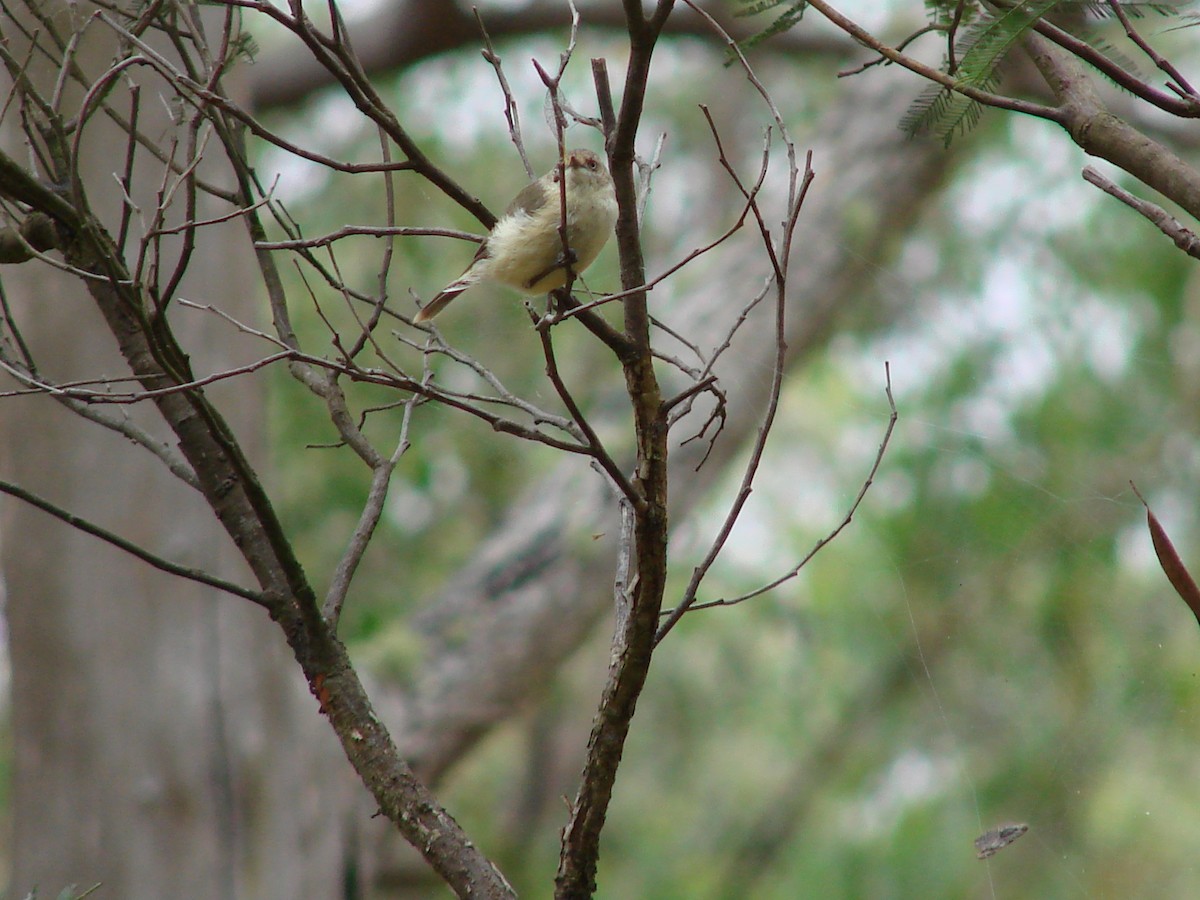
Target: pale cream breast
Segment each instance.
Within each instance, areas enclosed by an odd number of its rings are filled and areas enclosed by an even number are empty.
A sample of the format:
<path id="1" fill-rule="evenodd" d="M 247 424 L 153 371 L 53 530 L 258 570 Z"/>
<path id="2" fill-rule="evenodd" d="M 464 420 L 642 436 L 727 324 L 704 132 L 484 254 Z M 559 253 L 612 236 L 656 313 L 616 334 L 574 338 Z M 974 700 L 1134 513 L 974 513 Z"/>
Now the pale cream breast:
<path id="1" fill-rule="evenodd" d="M 562 242 L 559 235 L 560 209 L 557 182 L 546 180 L 547 198 L 532 214 L 519 209 L 502 217 L 489 236 L 486 270 L 481 277 L 502 283 L 526 294 L 541 294 L 566 285 L 567 273 L 564 267 L 552 268 L 562 255 Z M 615 200 L 607 175 L 600 179 L 591 172 L 570 171 L 568 175 L 568 205 L 567 228 L 568 242 L 577 257 L 572 267 L 577 275 L 593 263 L 612 233 L 617 213 Z"/>

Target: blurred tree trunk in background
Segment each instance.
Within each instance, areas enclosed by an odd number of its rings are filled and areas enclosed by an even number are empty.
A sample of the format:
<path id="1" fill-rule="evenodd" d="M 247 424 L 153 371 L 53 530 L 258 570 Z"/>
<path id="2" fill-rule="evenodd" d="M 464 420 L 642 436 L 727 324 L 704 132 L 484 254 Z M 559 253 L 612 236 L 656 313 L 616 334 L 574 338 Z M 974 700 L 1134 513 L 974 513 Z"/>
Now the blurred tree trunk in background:
<path id="1" fill-rule="evenodd" d="M 591 555 L 571 544 L 571 536 L 582 532 L 615 536 L 618 526 L 609 490 L 577 460 L 570 457 L 532 484 L 463 569 L 451 578 L 419 618 L 429 658 L 415 675 L 415 683 L 397 699 L 399 720 L 393 730 L 417 771 L 434 778 L 544 679 L 545 669 L 575 649 L 590 626 L 611 607 L 610 558 L 602 541 Z M 847 80 L 821 118 L 812 144 L 818 172 L 799 227 L 803 251 L 795 257 L 791 295 L 804 301 L 788 311 L 786 367 L 796 372 L 849 320 L 882 329 L 906 312 L 897 298 L 881 296 L 876 283 L 879 266 L 938 195 L 960 158 L 926 142 L 902 142 L 895 126 L 910 99 L 910 81 L 900 77 Z M 672 518 L 676 529 L 740 459 L 760 423 L 776 347 L 768 335 L 770 310 L 759 308 L 715 370 L 728 394 L 728 419 L 703 468 L 693 471 L 709 447 L 702 440 L 672 450 Z M 729 265 L 701 285 L 678 296 L 678 305 L 655 308 L 666 322 L 689 324 L 698 346 L 715 346 L 722 338 L 726 310 L 763 274 L 749 251 L 746 265 Z M 696 219 L 716 227 L 736 214 L 737 202 L 718 188 Z M 716 161 L 711 159 L 711 184 L 724 185 Z M 565 586 L 596 585 L 580 596 Z M 681 235 L 680 255 L 691 236 Z"/>
<path id="2" fill-rule="evenodd" d="M 159 572 L 26 506 L 7 503 L 1 538 L 14 673 L 14 893 L 104 882 L 105 895 L 124 898 L 336 897 L 350 860 L 362 866 L 356 829 L 370 827 L 357 786 L 276 630 L 258 608 Z M 613 505 L 601 482 L 572 459 L 538 478 L 464 567 L 417 617 L 424 658 L 412 681 L 379 703 L 400 746 L 420 774 L 436 779 L 549 679 L 611 607 L 611 558 L 603 541 L 581 551 L 575 538 L 587 532 L 614 534 Z M 805 252 L 796 257 L 792 295 L 804 302 L 788 312 L 789 367 L 797 368 L 850 318 L 886 323 L 901 311 L 875 290 L 876 268 L 943 186 L 952 166 L 939 146 L 902 140 L 895 128 L 914 90 L 912 79 L 885 76 L 847 80 L 810 134 L 797 135 L 801 150 L 814 145 L 817 180 L 801 220 Z M 145 452 L 41 399 L 0 406 L 1 461 L 13 481 L 172 560 L 212 570 L 211 559 L 226 557 L 226 577 L 239 581 L 240 566 L 204 502 L 145 460 Z M 75 281 L 39 265 L 4 278 L 32 338 L 59 343 L 46 357 L 71 362 L 73 370 L 53 373 L 59 380 L 125 371 L 90 300 Z M 672 458 L 683 489 L 672 495 L 677 525 L 736 460 L 759 424 L 774 348 L 762 323 L 742 331 L 718 373 L 729 390 L 730 419 L 706 467 L 694 476 L 700 441 Z M 251 282 L 243 225 L 204 229 L 183 295 L 255 322 L 257 297 L 230 294 Z M 763 273 L 735 267 L 681 298 L 700 345 L 719 342 L 729 304 Z M 210 389 L 241 436 L 252 435 L 263 419 L 260 399 L 239 380 L 226 394 Z M 227 369 L 255 355 L 231 344 L 228 326 L 211 329 L 197 372 Z M 717 188 L 698 221 L 725 228 L 739 205 L 713 158 L 706 160 Z M 120 168 L 126 142 L 114 128 L 107 151 L 90 157 L 101 180 Z M 191 330 L 204 334 L 205 313 L 176 309 Z M 390 830 L 374 829 L 382 844 L 407 850 Z M 85 48 L 101 68 L 107 51 L 95 42 Z M 678 236 L 677 252 L 695 245 L 691 234 Z"/>
<path id="3" fill-rule="evenodd" d="M 14 741 L 10 888 L 7 896 L 55 896 L 66 884 L 104 885 L 98 895 L 126 900 L 337 897 L 354 845 L 347 804 L 361 793 L 277 629 L 260 609 L 198 584 L 167 575 L 24 504 L 5 501 L 0 535 L 13 675 L 11 725 Z M 0 406 L 0 457 L 6 476 L 59 505 L 169 559 L 245 581 L 244 569 L 203 499 L 112 432 L 56 405 L 32 399 Z M 31 341 L 50 349 L 61 379 L 126 372 L 107 327 L 77 279 L 40 264 L 7 269 L 4 284 Z M 253 321 L 257 295 L 236 293 L 254 279 L 241 221 L 203 230 L 183 294 L 200 302 L 212 297 Z M 90 183 L 113 186 L 99 215 L 117 221 L 120 196 L 116 179 L 126 152 L 125 135 L 101 119 L 88 128 Z M 197 371 L 226 369 L 251 357 L 201 312 L 175 311 L 192 320 L 178 327 L 206 349 Z M 243 438 L 262 432 L 263 398 L 239 382 L 235 390 L 215 394 Z M 89 71 L 102 71 L 113 56 L 107 33 L 93 23 L 81 44 L 79 62 Z M 158 136 L 172 127 L 161 102 L 144 103 L 141 128 Z M 152 409 L 111 408 L 161 432 Z M 134 196 L 145 211 L 154 209 L 157 184 L 141 183 Z M 23 60 L 27 51 L 10 35 L 10 50 Z M 19 159 L 25 154 L 8 133 L 7 146 Z M 31 75 L 53 80 L 33 63 Z"/>

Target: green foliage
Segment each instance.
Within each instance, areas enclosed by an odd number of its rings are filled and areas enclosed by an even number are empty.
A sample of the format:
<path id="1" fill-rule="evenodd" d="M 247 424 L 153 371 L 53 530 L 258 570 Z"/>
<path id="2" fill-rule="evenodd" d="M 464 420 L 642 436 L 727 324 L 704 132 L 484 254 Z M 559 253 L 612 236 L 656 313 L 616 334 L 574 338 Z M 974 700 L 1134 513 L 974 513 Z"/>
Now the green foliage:
<path id="1" fill-rule="evenodd" d="M 1175 0 L 1175 2 L 1130 2 L 1130 0 L 1124 0 L 1118 5 L 1131 18 L 1141 18 L 1151 13 L 1166 16 L 1178 15 L 1181 9 L 1191 4 L 1192 0 Z M 1072 11 L 1078 10 L 1099 18 L 1115 17 L 1116 13 L 1108 2 L 1101 0 L 1073 0 L 1073 2 L 1063 2 L 1062 8 Z"/>
<path id="2" fill-rule="evenodd" d="M 998 80 L 998 66 L 1023 36 L 1042 19 L 1053 13 L 1085 14 L 1103 18 L 1115 16 L 1113 9 L 1105 2 L 1065 2 L 1061 0 L 1020 0 L 998 6 L 960 2 L 933 2 L 927 4 L 933 24 L 940 30 L 946 31 L 953 47 L 944 64 L 944 71 L 957 79 L 957 85 L 992 92 Z M 975 126 L 982 112 L 982 105 L 954 89 L 934 85 L 924 91 L 910 108 L 900 125 L 907 134 L 933 133 L 949 145 L 955 135 L 964 133 Z M 1093 30 L 1077 25 L 1073 30 L 1076 35 L 1127 71 L 1137 73 L 1133 63 Z M 1131 16 L 1139 17 L 1151 12 L 1167 15 L 1178 14 L 1181 4 L 1147 3 L 1122 3 L 1122 9 Z"/>
<path id="3" fill-rule="evenodd" d="M 238 57 L 251 64 L 255 62 L 259 53 L 259 44 L 249 32 L 239 32 L 235 39 L 235 52 Z"/>
<path id="4" fill-rule="evenodd" d="M 1012 6 L 994 10 L 983 8 L 977 11 L 977 18 L 969 24 L 956 48 L 959 57 L 953 69 L 948 59 L 946 66 L 948 73 L 955 76 L 959 85 L 991 92 L 998 80 L 997 66 L 1017 41 L 1041 18 L 1060 4 L 1061 0 L 1022 0 Z M 909 134 L 931 132 L 941 137 L 948 147 L 955 133 L 964 133 L 974 127 L 982 112 L 981 104 L 956 90 L 934 85 L 921 94 L 902 120 L 901 128 Z M 939 9 L 935 15 L 943 15 Z"/>
<path id="5" fill-rule="evenodd" d="M 1194 742 L 1200 707 L 1194 624 L 1152 563 L 1138 562 L 1145 516 L 1126 488 L 1131 476 L 1145 489 L 1188 562 L 1196 560 L 1196 353 L 1200 335 L 1189 261 L 1153 230 L 1078 182 L 1074 158 L 1053 174 L 1036 125 L 997 118 L 982 137 L 1002 141 L 967 171 L 910 244 L 936 260 L 924 277 L 879 258 L 880 297 L 900 295 L 911 316 L 860 335 L 843 333 L 828 352 L 793 374 L 749 517 L 757 532 L 735 537 L 705 596 L 734 596 L 784 569 L 834 525 L 863 479 L 888 415 L 881 394 L 882 359 L 891 359 L 902 419 L 882 470 L 852 526 L 794 581 L 758 601 L 688 616 L 660 651 L 628 747 L 606 838 L 599 896 L 667 898 L 1194 896 L 1200 880 L 1192 850 L 1200 835 Z M 421 648 L 400 631 L 397 594 L 418 595 L 455 569 L 539 464 L 454 416 L 422 408 L 421 438 L 402 462 L 395 489 L 434 512 L 419 523 L 390 515 L 348 610 L 347 636 L 378 675 L 399 672 Z M 571 794 L 608 652 L 606 633 L 459 768 L 445 787 L 452 808 L 526 896 L 543 896 L 554 871 L 564 795 Z M 292 387 L 278 392 L 276 413 L 290 517 L 307 555 L 328 557 L 341 549 L 365 490 L 364 476 L 343 451 L 312 449 L 321 415 Z M 475 296 L 468 316 L 446 320 L 445 330 L 484 353 L 513 385 L 536 385 L 537 356 L 517 350 L 528 335 L 519 310 L 502 296 Z M 462 266 L 463 248 L 399 241 L 392 297 L 403 303 L 404 286 L 431 286 Z M 1030 823 L 1030 834 L 985 863 L 971 844 L 984 830 L 1014 819 Z M 675 109 L 649 108 L 674 136 L 695 125 L 690 77 L 672 79 Z M 339 183 L 311 203 L 339 225 L 354 197 Z M 1093 357 L 1105 349 L 1103 322 L 1115 322 L 1121 361 L 1107 369 Z M 484 183 L 503 152 L 497 142 L 481 146 L 472 183 Z M 676 170 L 706 151 L 703 132 L 677 143 Z M 441 221 L 424 198 L 400 194 L 404 216 Z M 671 547 L 677 573 L 686 575 L 698 549 L 683 537 Z M 597 366 L 586 341 L 570 349 L 582 373 Z M 1017 271 L 1004 291 L 987 286 L 997 266 Z M 364 240 L 361 260 L 344 247 L 345 269 L 379 251 Z M 646 232 L 687 240 L 673 220 Z M 1021 308 L 1010 328 L 995 324 L 1006 305 Z M 716 497 L 699 521 L 711 523 L 725 508 Z M 302 310 L 301 327 L 322 328 L 311 310 Z M 1031 379 L 1029 355 L 1049 360 Z M 380 413 L 378 427 L 395 427 L 394 413 Z M 1071 185 L 1047 200 L 1047 184 Z"/>
<path id="6" fill-rule="evenodd" d="M 739 16 L 752 16 L 772 11 L 782 6 L 787 7 L 765 29 L 738 43 L 745 49 L 749 49 L 776 35 L 780 34 L 790 29 L 801 20 L 807 4 L 802 0 L 739 0 L 743 5 L 735 12 Z"/>
<path id="7" fill-rule="evenodd" d="M 1077 22 L 1072 32 L 1125 70 L 1136 74 L 1136 66 L 1103 36 L 1081 24 L 1083 17 L 1112 18 L 1116 15 L 1111 5 L 1103 0 L 1018 0 L 995 4 L 966 0 L 925 0 L 926 11 L 934 31 L 945 33 L 951 46 L 942 69 L 957 80 L 956 86 L 993 92 L 999 80 L 998 65 L 1037 22 L 1051 14 L 1068 14 Z M 982 113 L 982 105 L 950 87 L 931 85 L 918 96 L 900 123 L 902 130 L 910 135 L 933 134 L 948 146 L 955 136 L 974 129 Z M 741 43 L 747 49 L 789 29 L 800 21 L 807 4 L 799 0 L 739 0 L 738 16 L 756 15 L 783 8 L 770 24 Z M 1151 13 L 1167 16 L 1177 16 L 1189 2 L 1121 2 L 1121 10 L 1131 17 L 1139 18 Z"/>
<path id="8" fill-rule="evenodd" d="M 1140 0 L 1123 0 L 1120 4 L 1121 10 L 1131 18 L 1141 18 L 1152 12 L 1166 16 L 1178 14 L 1181 9 L 1191 4 L 1192 0 L 1174 0 L 1174 2 L 1140 2 Z M 971 0 L 926 0 L 927 13 L 932 21 L 938 24 L 949 24 L 962 15 L 961 10 L 981 5 Z M 1056 5 L 1061 12 L 1072 14 L 1084 14 L 1099 18 L 1108 18 L 1117 16 L 1111 5 L 1105 0 L 1061 0 Z"/>
<path id="9" fill-rule="evenodd" d="M 948 147 L 956 134 L 964 134 L 976 126 L 982 114 L 982 104 L 954 90 L 931 84 L 919 95 L 901 120 L 900 127 L 906 133 L 912 135 L 931 133 L 942 139 L 944 145 Z M 990 92 L 998 79 L 992 72 L 989 77 L 972 86 Z"/>
<path id="10" fill-rule="evenodd" d="M 769 465 L 756 489 L 756 538 L 738 539 L 706 596 L 731 596 L 756 586 L 825 534 L 860 483 L 886 420 L 880 361 L 892 359 L 901 419 L 881 473 L 850 528 L 795 581 L 748 604 L 690 615 L 658 655 L 626 756 L 599 877 L 601 896 L 650 898 L 965 897 L 1194 896 L 1200 877 L 1191 850 L 1198 835 L 1193 738 L 1200 714 L 1195 623 L 1151 561 L 1131 561 L 1131 547 L 1148 548 L 1143 512 L 1126 487 L 1130 477 L 1184 503 L 1175 507 L 1181 553 L 1195 552 L 1196 407 L 1181 340 L 1196 312 L 1188 260 L 1149 228 L 1134 235 L 1124 210 L 1072 183 L 1049 207 L 1079 212 L 1068 227 L 1027 209 L 1047 162 L 1028 125 L 978 161 L 912 243 L 936 249 L 938 268 L 919 278 L 886 261 L 886 292 L 902 292 L 914 306 L 911 322 L 842 343 L 791 379 Z M 571 699 L 604 669 L 605 634 L 537 716 L 496 736 L 453 789 L 475 824 L 537 791 L 567 793 L 544 786 L 550 772 L 572 777 L 571 741 L 586 735 L 590 709 Z M 552 802 L 539 820 L 502 817 L 485 841 L 504 848 L 504 867 L 523 894 L 541 895 L 554 865 L 559 809 Z M 985 226 L 959 217 L 981 200 L 968 186 L 1004 166 L 1017 166 L 1011 198 L 990 196 Z M 1030 833 L 986 862 L 976 859 L 973 840 L 986 829 L 1014 820 L 1029 823 Z M 1014 261 L 1020 278 L 1003 293 L 986 287 L 990 268 Z M 1021 392 L 1010 383 L 1029 374 L 1022 354 L 1036 345 L 1047 362 Z M 1122 364 L 1107 370 L 1092 354 L 1117 342 L 1126 345 Z M 683 574 L 697 549 L 684 541 L 672 550 Z M 1008 303 L 1023 309 L 1006 328 L 994 308 Z M 807 492 L 822 487 L 835 499 L 813 505 Z M 548 719 L 572 738 L 545 739 Z M 715 497 L 702 522 L 720 516 L 724 503 Z M 763 542 L 781 557 L 763 559 Z"/>

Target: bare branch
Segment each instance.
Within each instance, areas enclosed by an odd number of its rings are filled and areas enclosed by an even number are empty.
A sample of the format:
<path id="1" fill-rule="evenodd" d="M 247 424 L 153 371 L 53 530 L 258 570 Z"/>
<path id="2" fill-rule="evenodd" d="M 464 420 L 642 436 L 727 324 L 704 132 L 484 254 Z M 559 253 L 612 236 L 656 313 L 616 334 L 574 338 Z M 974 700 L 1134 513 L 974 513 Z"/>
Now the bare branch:
<path id="1" fill-rule="evenodd" d="M 860 43 L 875 51 L 887 59 L 927 79 L 968 98 L 989 106 L 1005 109 L 1055 121 L 1060 121 L 1059 111 L 1055 108 L 988 92 L 962 83 L 957 79 L 900 52 L 881 41 L 853 21 L 839 12 L 824 0 L 809 0 L 809 5 Z"/>
<path id="2" fill-rule="evenodd" d="M 1154 49 L 1137 30 L 1119 0 L 1108 0 L 1108 5 L 1122 25 L 1129 39 L 1153 61 L 1158 68 L 1174 80 L 1174 84 L 1170 86 L 1183 97 L 1200 98 L 1195 89 L 1176 67 Z"/>
<path id="3" fill-rule="evenodd" d="M 1141 99 L 1171 114 L 1186 118 L 1200 117 L 1200 97 L 1188 93 L 1181 97 L 1166 94 L 1130 73 L 1096 48 L 1044 19 L 1040 19 L 1033 24 L 1033 30 L 1105 75 L 1117 84 Z"/>
<path id="4" fill-rule="evenodd" d="M 449 237 L 479 243 L 482 239 L 476 234 L 448 228 L 386 225 L 377 226 L 347 225 L 334 231 L 312 238 L 301 238 L 277 241 L 264 241 L 256 243 L 257 250 L 287 250 L 310 249 L 326 246 L 344 238 L 354 236 L 386 237 L 405 236 L 426 236 Z"/>
<path id="5" fill-rule="evenodd" d="M 1086 166 L 1081 173 L 1085 180 L 1124 203 L 1147 219 L 1174 242 L 1177 247 L 1192 257 L 1200 259 L 1200 237 L 1161 207 L 1134 195 L 1115 184 L 1092 166 Z"/>
<path id="6" fill-rule="evenodd" d="M 134 423 L 127 416 L 97 407 L 89 402 L 50 385 L 34 370 L 27 365 L 22 365 L 0 351 L 0 368 L 26 386 L 28 390 L 21 392 L 0 392 L 0 397 L 24 393 L 48 394 L 73 413 L 104 427 L 142 447 L 159 459 L 175 477 L 194 489 L 199 487 L 195 473 L 183 457 L 171 446 Z M 3 317 L 11 324 L 11 318 L 6 309 Z"/>
<path id="7" fill-rule="evenodd" d="M 783 376 L 787 346 L 786 341 L 785 316 L 787 293 L 786 269 L 776 263 L 774 287 L 776 295 L 775 312 L 775 342 L 776 350 L 767 407 L 753 444 L 749 460 L 744 471 L 739 490 L 709 550 L 699 565 L 695 567 L 681 603 L 666 617 L 655 636 L 656 645 L 661 642 L 692 604 L 701 583 L 723 548 L 749 497 L 775 417 L 782 392 Z M 770 236 L 756 203 L 751 201 L 759 226 L 764 245 L 773 260 L 776 256 Z M 814 176 L 810 155 L 796 206 L 797 211 Z M 785 256 L 791 235 L 790 231 L 785 233 L 779 256 Z M 726 163 L 728 170 L 740 187 L 740 182 L 730 166 Z"/>
<path id="8" fill-rule="evenodd" d="M 545 371 L 556 391 L 571 415 L 573 421 L 586 440 L 590 453 L 608 476 L 617 486 L 628 502 L 639 508 L 644 501 L 612 458 L 588 422 L 562 378 L 559 371 L 549 327 L 539 327 L 538 332 L 545 360 Z M 530 318 L 536 325 L 539 320 L 537 313 L 530 309 Z"/>
<path id="9" fill-rule="evenodd" d="M 586 443 L 583 435 L 571 420 L 562 416 L 553 414 L 517 395 L 507 388 L 495 373 L 482 364 L 479 360 L 445 343 L 436 328 L 430 327 L 427 340 L 423 345 L 399 332 L 393 332 L 393 336 L 411 348 L 432 356 L 443 356 L 469 369 L 491 387 L 496 393 L 492 396 L 453 390 L 443 387 L 437 389 L 446 395 L 470 402 L 501 405 L 526 413 L 534 423 L 551 425 L 576 439 L 581 444 Z"/>
<path id="10" fill-rule="evenodd" d="M 484 42 L 483 57 L 493 68 L 505 99 L 505 117 L 508 124 L 511 139 L 521 158 L 527 174 L 531 181 L 538 177 L 529 159 L 521 133 L 519 110 L 502 67 L 501 58 L 496 51 L 478 8 L 473 6 L 472 10 Z"/>
<path id="11" fill-rule="evenodd" d="M 1092 81 L 1078 59 L 1038 34 L 1030 34 L 1024 40 L 1026 51 L 1061 103 L 1058 121 L 1081 148 L 1116 165 L 1180 205 L 1194 217 L 1200 220 L 1200 173 L 1176 154 L 1111 113 L 1100 98 Z"/>
<path id="12" fill-rule="evenodd" d="M 71 527 L 100 539 L 142 560 L 155 568 L 172 575 L 194 581 L 251 601 L 260 606 L 270 608 L 263 592 L 248 589 L 215 577 L 201 570 L 175 564 L 146 550 L 141 547 L 14 484 L 0 480 L 0 492 L 13 496 L 55 517 Z"/>
<path id="13" fill-rule="evenodd" d="M 400 458 L 409 446 L 408 435 L 412 414 L 419 397 L 414 395 L 406 402 L 396 449 L 389 458 L 380 460 L 373 472 L 367 499 L 349 543 L 337 565 L 322 608 L 322 613 L 326 622 L 332 629 L 336 630 L 351 582 L 373 536 L 382 514 L 392 474 Z"/>
<path id="14" fill-rule="evenodd" d="M 555 896 L 559 898 L 585 897 L 594 893 L 599 841 L 626 737 L 650 664 L 656 625 L 666 583 L 668 454 L 666 420 L 650 347 L 650 322 L 644 290 L 631 295 L 624 301 L 624 332 L 630 348 L 620 358 L 633 411 L 637 449 L 637 467 L 633 486 L 639 497 L 633 528 L 635 581 L 631 593 L 628 616 L 617 624 L 607 682 L 591 733 L 580 787 L 572 805 L 570 820 L 563 833 Z M 627 0 L 624 4 L 630 38 L 630 51 L 621 106 L 607 147 L 619 210 L 616 230 L 623 288 L 627 290 L 646 281 L 637 210 L 637 194 L 632 171 L 635 140 L 640 123 L 653 49 L 674 3 L 660 0 L 651 20 L 645 20 L 640 0 Z"/>
<path id="15" fill-rule="evenodd" d="M 816 554 L 836 538 L 849 525 L 872 484 L 888 448 L 898 417 L 890 381 L 890 366 L 885 362 L 885 392 L 889 403 L 890 413 L 888 424 L 872 465 L 856 497 L 843 519 L 804 556 L 788 573 L 753 591 L 734 598 L 691 604 L 689 608 L 678 607 L 670 612 L 670 618 L 677 619 L 689 610 L 693 611 L 721 606 L 735 605 L 769 592 L 797 575 Z"/>
<path id="16" fill-rule="evenodd" d="M 79 387 L 63 386 L 30 380 L 26 382 L 38 392 L 91 404 L 117 404 L 124 405 L 161 398 L 169 395 L 193 392 L 199 388 L 232 378 L 251 373 L 277 362 L 291 358 L 294 351 L 286 350 L 264 358 L 203 377 L 158 388 L 151 387 L 136 391 L 86 390 Z"/>

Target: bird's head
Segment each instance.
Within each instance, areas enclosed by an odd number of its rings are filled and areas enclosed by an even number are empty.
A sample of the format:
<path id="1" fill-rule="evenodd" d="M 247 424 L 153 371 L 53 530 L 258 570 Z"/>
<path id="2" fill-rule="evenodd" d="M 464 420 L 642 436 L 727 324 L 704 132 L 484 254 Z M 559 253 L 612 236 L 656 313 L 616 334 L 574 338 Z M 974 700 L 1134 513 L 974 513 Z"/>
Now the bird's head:
<path id="1" fill-rule="evenodd" d="M 603 160 L 599 155 L 589 149 L 573 149 L 566 154 L 563 167 L 566 174 L 568 185 L 601 185 L 612 182 Z"/>

